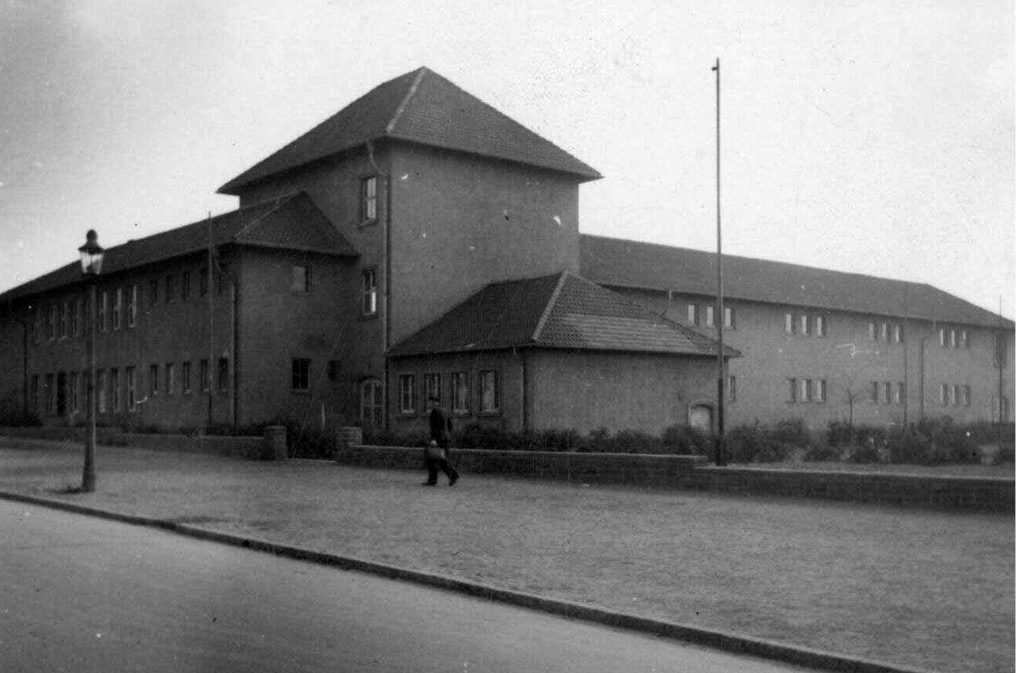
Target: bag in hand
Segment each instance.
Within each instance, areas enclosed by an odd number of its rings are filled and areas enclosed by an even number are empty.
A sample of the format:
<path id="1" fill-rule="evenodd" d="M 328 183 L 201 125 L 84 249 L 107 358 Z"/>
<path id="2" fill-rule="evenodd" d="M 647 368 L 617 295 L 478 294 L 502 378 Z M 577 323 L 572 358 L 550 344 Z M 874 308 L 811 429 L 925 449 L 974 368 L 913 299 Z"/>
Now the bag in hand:
<path id="1" fill-rule="evenodd" d="M 446 458 L 445 449 L 438 446 L 436 440 L 431 440 L 429 444 L 425 449 L 425 457 L 428 459 L 434 460 Z"/>

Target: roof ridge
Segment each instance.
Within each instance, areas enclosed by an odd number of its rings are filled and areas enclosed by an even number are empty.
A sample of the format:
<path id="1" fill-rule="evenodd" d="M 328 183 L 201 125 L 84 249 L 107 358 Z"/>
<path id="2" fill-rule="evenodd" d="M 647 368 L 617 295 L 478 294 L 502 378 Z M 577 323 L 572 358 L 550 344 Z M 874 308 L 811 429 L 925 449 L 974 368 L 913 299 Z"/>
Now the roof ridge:
<path id="1" fill-rule="evenodd" d="M 400 103 L 393 116 L 385 128 L 385 134 L 390 135 L 393 131 L 396 124 L 416 92 L 419 85 L 423 77 L 428 71 L 427 66 L 421 66 L 408 90 Z"/>
<path id="2" fill-rule="evenodd" d="M 556 303 L 567 277 L 570 275 L 568 270 L 562 271 L 553 291 L 550 296 L 538 321 L 531 338 L 532 342 L 537 343 L 553 309 Z"/>

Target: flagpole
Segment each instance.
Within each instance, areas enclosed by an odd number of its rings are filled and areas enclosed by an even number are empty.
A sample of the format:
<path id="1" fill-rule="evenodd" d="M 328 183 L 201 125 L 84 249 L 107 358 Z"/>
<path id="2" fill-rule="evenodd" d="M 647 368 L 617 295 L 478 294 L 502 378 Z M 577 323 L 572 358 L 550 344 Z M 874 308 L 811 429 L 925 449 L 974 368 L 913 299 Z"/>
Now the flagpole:
<path id="1" fill-rule="evenodd" d="M 718 340 L 717 371 L 717 424 L 716 453 L 715 458 L 717 466 L 726 465 L 725 450 L 725 377 L 724 354 L 724 327 L 725 319 L 722 265 L 722 238 L 721 234 L 720 157 L 720 61 L 718 57 L 712 70 L 716 72 L 716 202 L 717 268 L 717 293 L 715 322 L 717 326 Z"/>

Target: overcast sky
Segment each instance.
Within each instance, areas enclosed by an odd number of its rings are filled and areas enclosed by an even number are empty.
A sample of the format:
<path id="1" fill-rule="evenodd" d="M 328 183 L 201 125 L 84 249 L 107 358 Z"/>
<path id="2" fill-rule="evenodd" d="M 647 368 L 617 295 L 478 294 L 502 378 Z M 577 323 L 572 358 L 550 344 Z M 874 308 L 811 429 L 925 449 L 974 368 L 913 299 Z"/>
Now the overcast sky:
<path id="1" fill-rule="evenodd" d="M 1013 1 L 773 0 L 769 2 L 589 1 L 438 2 L 83 0 L 0 0 L 0 292 L 74 260 L 87 228 L 95 228 L 107 247 L 234 209 L 236 199 L 214 194 L 216 188 L 382 82 L 425 65 L 595 167 L 606 177 L 580 188 L 580 229 L 587 233 L 709 250 L 715 250 L 715 58 L 722 64 L 722 193 L 724 252 L 932 284 L 990 310 L 1014 315 L 1014 109 L 1014 10 Z"/>

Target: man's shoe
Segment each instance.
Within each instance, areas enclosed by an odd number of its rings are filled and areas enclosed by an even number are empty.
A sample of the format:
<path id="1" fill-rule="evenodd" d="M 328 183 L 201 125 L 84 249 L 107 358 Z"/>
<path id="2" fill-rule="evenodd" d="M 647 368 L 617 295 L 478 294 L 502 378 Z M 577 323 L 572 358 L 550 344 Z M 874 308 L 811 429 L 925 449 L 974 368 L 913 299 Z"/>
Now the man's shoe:
<path id="1" fill-rule="evenodd" d="M 426 481 L 421 484 L 423 486 L 435 486 L 437 485 L 436 482 L 435 482 Z"/>
<path id="2" fill-rule="evenodd" d="M 454 486 L 458 480 L 459 476 L 456 476 L 449 479 L 449 486 Z"/>

